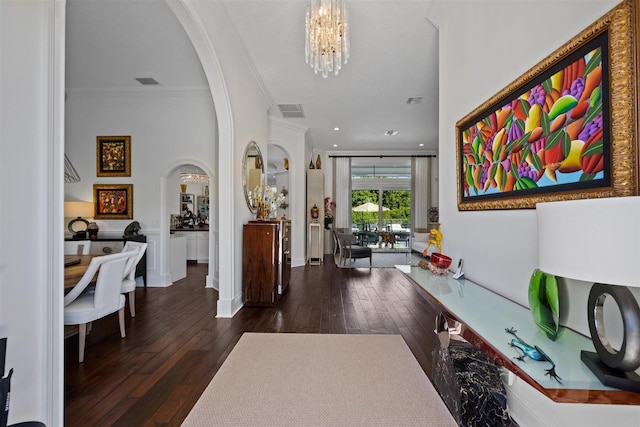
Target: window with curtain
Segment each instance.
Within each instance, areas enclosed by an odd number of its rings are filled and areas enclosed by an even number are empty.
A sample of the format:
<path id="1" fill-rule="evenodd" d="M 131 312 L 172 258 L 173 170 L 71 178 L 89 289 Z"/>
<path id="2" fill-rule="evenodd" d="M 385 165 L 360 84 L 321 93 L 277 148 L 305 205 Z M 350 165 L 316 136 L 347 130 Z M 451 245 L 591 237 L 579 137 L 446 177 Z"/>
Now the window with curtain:
<path id="1" fill-rule="evenodd" d="M 335 228 L 349 229 L 355 232 L 362 229 L 375 230 L 398 230 L 409 231 L 415 228 L 424 229 L 429 227 L 428 213 L 431 206 L 430 199 L 431 176 L 430 169 L 430 157 L 354 157 L 334 157 L 334 193 L 337 206 Z"/>

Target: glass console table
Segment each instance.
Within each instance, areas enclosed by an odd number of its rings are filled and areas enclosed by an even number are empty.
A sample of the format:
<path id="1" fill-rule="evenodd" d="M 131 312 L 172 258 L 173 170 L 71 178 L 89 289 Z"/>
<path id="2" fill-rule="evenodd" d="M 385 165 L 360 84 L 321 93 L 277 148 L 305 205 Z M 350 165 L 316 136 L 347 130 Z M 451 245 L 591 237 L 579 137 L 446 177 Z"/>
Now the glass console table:
<path id="1" fill-rule="evenodd" d="M 462 324 L 461 336 L 536 389 L 554 401 L 566 403 L 576 403 L 640 405 L 640 394 L 608 387 L 602 384 L 580 360 L 580 350 L 595 351 L 591 339 L 566 328 L 557 341 L 551 341 L 539 331 L 533 320 L 529 309 L 499 295 L 468 280 L 455 280 L 450 273 L 441 277 L 419 267 L 398 266 L 398 269 L 427 292 L 427 296 L 440 306 L 448 317 Z M 562 378 L 562 385 L 545 374 L 545 369 L 552 367 L 549 363 L 535 361 L 527 358 L 523 361 L 515 360 L 521 353 L 509 344 L 513 336 L 505 332 L 505 328 L 516 328 L 519 337 L 532 346 L 537 345 L 555 362 L 557 374 Z"/>

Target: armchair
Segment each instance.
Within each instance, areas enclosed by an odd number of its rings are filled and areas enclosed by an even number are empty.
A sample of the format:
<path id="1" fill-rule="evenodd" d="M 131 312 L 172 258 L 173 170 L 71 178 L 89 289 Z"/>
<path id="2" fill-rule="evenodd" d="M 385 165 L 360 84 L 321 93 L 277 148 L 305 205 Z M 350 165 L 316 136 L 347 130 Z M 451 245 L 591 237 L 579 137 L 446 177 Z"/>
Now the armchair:
<path id="1" fill-rule="evenodd" d="M 121 288 L 121 294 L 128 294 L 129 300 L 130 313 L 131 317 L 135 317 L 135 292 L 137 284 L 135 278 L 136 267 L 142 258 L 146 250 L 148 244 L 146 243 L 131 241 L 127 241 L 124 246 L 122 252 L 134 251 L 137 255 L 128 261 L 125 268 L 124 277 Z"/>
<path id="2" fill-rule="evenodd" d="M 125 332 L 124 313 L 125 297 L 120 292 L 122 282 L 127 261 L 136 255 L 135 251 L 96 257 L 92 259 L 87 270 L 76 285 L 64 298 L 64 325 L 79 325 L 79 363 L 84 362 L 84 350 L 87 331 L 87 324 L 118 311 L 119 315 L 120 332 L 122 339 L 126 336 Z M 87 287 L 92 281 L 97 271 L 98 275 L 95 286 L 95 290 L 88 291 Z"/>
<path id="3" fill-rule="evenodd" d="M 354 234 L 340 233 L 336 233 L 336 239 L 338 243 L 339 251 L 339 256 L 338 263 L 346 266 L 346 261 L 348 258 L 350 267 L 352 260 L 360 258 L 369 258 L 371 267 L 372 263 L 372 248 L 357 245 L 357 238 Z"/>

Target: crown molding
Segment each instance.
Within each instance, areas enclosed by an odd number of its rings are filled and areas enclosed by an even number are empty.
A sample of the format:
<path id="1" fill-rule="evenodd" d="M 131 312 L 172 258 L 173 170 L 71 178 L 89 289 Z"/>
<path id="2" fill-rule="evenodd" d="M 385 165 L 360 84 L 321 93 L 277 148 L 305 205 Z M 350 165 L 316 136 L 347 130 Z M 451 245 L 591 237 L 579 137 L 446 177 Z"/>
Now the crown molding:
<path id="1" fill-rule="evenodd" d="M 205 95 L 210 96 L 210 91 L 209 87 L 159 87 L 155 86 L 150 88 L 125 87 L 119 88 L 78 88 L 66 89 L 65 93 L 67 98 L 115 97 L 129 97 L 133 96 L 138 97 L 149 97 L 184 96 Z"/>
<path id="2" fill-rule="evenodd" d="M 276 117 L 268 117 L 268 124 L 271 125 L 289 129 L 295 131 L 302 133 L 307 132 L 309 128 L 307 127 L 292 124 Z"/>
<path id="3" fill-rule="evenodd" d="M 433 156 L 437 157 L 437 152 L 430 150 L 408 150 L 404 151 L 400 150 L 362 150 L 358 151 L 348 150 L 343 151 L 337 150 L 326 151 L 326 156 L 349 156 L 358 157 L 356 156 L 365 157 L 404 157 L 427 156 Z"/>

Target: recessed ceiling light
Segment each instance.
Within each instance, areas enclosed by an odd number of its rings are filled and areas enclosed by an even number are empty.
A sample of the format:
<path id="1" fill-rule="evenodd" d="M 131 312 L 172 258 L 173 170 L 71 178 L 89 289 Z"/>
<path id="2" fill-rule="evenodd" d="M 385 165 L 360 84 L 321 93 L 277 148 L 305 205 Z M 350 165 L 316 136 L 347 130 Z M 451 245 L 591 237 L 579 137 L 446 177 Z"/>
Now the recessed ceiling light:
<path id="1" fill-rule="evenodd" d="M 398 134 L 398 131 L 396 130 L 387 130 L 385 133 L 385 135 L 389 136 L 393 136 Z"/>
<path id="2" fill-rule="evenodd" d="M 341 129 L 338 127 L 334 127 L 333 131 L 334 129 L 334 131 L 338 131 Z"/>
<path id="3" fill-rule="evenodd" d="M 407 99 L 406 103 L 409 104 L 419 104 L 422 100 L 424 98 L 420 97 L 411 97 Z"/>
<path id="4" fill-rule="evenodd" d="M 338 145 L 337 144 L 333 144 L 333 147 L 337 147 Z"/>
<path id="5" fill-rule="evenodd" d="M 419 146 L 422 147 L 424 146 L 424 143 L 420 143 Z"/>

